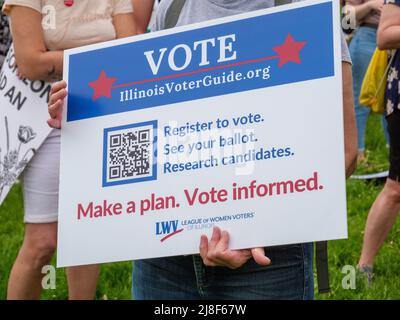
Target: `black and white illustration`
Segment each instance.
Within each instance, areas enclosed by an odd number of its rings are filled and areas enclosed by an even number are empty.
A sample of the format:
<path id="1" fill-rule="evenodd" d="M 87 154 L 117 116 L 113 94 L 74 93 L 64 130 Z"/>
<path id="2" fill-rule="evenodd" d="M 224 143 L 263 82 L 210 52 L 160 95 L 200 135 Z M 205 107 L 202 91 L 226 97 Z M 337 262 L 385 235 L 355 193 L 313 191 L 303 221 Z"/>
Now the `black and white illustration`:
<path id="1" fill-rule="evenodd" d="M 20 126 L 17 132 L 13 132 L 17 135 L 19 143 L 17 147 L 12 148 L 10 145 L 10 135 L 8 122 L 8 118 L 5 116 L 4 121 L 6 136 L 6 150 L 0 149 L 0 198 L 1 198 L 4 190 L 12 186 L 28 163 L 30 158 L 36 153 L 36 149 L 29 146 L 31 141 L 36 138 L 36 134 L 30 126 Z"/>
<path id="2" fill-rule="evenodd" d="M 50 132 L 51 128 L 47 125 L 46 120 L 48 119 L 47 102 L 48 94 L 50 90 L 50 84 L 43 81 L 31 81 L 27 79 L 20 80 L 17 76 L 17 70 L 15 57 L 12 45 L 8 52 L 3 65 L 0 71 L 0 206 L 9 192 L 9 191 L 34 155 Z"/>

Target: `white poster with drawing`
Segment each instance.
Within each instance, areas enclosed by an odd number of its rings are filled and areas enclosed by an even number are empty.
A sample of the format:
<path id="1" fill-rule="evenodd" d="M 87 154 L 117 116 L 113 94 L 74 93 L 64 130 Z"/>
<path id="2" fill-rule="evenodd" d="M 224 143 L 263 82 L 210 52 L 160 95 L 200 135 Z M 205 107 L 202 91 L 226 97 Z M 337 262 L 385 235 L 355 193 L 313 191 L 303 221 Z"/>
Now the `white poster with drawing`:
<path id="1" fill-rule="evenodd" d="M 2 204 L 9 191 L 50 132 L 51 131 L 46 122 L 48 117 L 47 108 L 47 101 L 51 86 L 50 84 L 43 81 L 31 81 L 27 79 L 20 79 L 17 75 L 17 67 L 13 47 L 11 47 L 7 55 L 0 73 L 0 205 Z"/>

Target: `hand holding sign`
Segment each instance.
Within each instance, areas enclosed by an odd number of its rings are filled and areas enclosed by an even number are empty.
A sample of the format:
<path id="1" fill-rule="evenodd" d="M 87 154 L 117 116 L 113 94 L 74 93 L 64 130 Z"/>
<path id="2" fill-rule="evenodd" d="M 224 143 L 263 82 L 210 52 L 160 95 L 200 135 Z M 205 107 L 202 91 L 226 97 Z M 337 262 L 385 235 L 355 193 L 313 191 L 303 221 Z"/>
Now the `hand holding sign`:
<path id="1" fill-rule="evenodd" d="M 210 242 L 208 242 L 208 238 L 204 234 L 201 238 L 200 249 L 200 254 L 206 266 L 214 267 L 218 266 L 227 267 L 231 269 L 237 269 L 244 265 L 249 259 L 254 258 L 256 263 L 262 266 L 267 266 L 271 264 L 271 260 L 265 256 L 265 252 L 264 248 L 259 248 L 239 250 L 229 250 L 229 243 L 230 237 L 228 231 L 223 231 L 219 228 L 215 226 Z"/>
<path id="2" fill-rule="evenodd" d="M 64 79 L 68 81 L 68 103 L 62 125 L 58 267 L 192 254 L 199 254 L 199 240 L 201 236 L 201 255 L 206 265 L 238 268 L 253 258 L 259 265 L 268 265 L 270 261 L 261 247 L 343 238 L 347 237 L 344 164 L 342 87 L 338 6 L 332 0 L 323 0 L 289 9 L 263 10 L 212 22 L 206 22 L 174 30 L 65 51 Z M 50 125 L 60 126 L 62 104 L 66 91 L 65 83 L 53 88 Z M 275 25 L 273 33 L 266 31 L 264 25 Z M 115 213 L 108 210 L 110 204 L 116 204 Z M 230 232 L 222 232 L 217 226 Z"/>
<path id="3" fill-rule="evenodd" d="M 47 122 L 50 127 L 60 129 L 61 127 L 62 113 L 64 102 L 64 100 L 67 96 L 67 85 L 65 81 L 61 81 L 54 84 L 51 89 L 51 93 L 48 106 L 48 110 L 51 117 Z"/>

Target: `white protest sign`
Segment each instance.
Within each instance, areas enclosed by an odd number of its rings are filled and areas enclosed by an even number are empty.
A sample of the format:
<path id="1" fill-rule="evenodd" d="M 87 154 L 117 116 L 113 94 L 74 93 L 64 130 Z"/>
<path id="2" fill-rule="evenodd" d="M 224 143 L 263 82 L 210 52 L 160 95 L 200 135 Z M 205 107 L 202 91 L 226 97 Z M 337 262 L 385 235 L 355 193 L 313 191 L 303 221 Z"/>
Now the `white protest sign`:
<path id="1" fill-rule="evenodd" d="M 25 79 L 19 79 L 17 75 L 17 69 L 13 47 L 11 47 L 7 55 L 0 73 L 0 205 L 4 200 L 10 189 L 50 132 L 51 131 L 46 122 L 48 118 L 47 105 L 48 96 L 50 91 L 51 85 L 43 81 L 32 81 Z"/>
<path id="2" fill-rule="evenodd" d="M 67 51 L 65 55 L 64 79 L 68 82 L 69 95 L 63 118 L 61 162 L 58 266 L 67 266 L 198 253 L 200 235 L 211 233 L 214 225 L 230 231 L 232 249 L 300 243 L 347 237 L 345 183 L 341 51 L 338 1 L 320 0 L 254 12 L 160 32 Z"/>

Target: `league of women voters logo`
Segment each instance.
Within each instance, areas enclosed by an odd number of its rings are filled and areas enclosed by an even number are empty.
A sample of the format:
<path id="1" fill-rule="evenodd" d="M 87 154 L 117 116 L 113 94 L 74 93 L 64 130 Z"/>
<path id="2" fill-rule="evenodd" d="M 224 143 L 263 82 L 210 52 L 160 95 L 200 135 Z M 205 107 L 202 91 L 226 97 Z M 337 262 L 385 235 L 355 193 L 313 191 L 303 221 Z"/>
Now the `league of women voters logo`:
<path id="1" fill-rule="evenodd" d="M 143 84 L 154 83 L 156 82 L 205 73 L 218 70 L 229 69 L 245 65 L 249 65 L 265 61 L 279 60 L 278 67 L 280 68 L 288 63 L 294 63 L 301 64 L 300 52 L 306 44 L 306 41 L 295 41 L 292 35 L 289 33 L 284 41 L 284 43 L 271 49 L 278 54 L 272 56 L 262 57 L 244 61 L 237 62 L 210 67 L 187 72 L 177 73 L 170 75 L 141 80 L 129 83 L 116 84 L 117 78 L 108 76 L 104 70 L 102 70 L 98 79 L 89 83 L 89 85 L 93 90 L 92 98 L 94 102 L 103 97 L 112 99 L 112 90 L 138 86 Z M 157 64 L 154 62 L 154 58 L 152 56 L 152 68 L 154 74 L 154 68 L 159 68 L 161 61 L 164 56 L 166 48 L 164 52 L 160 50 L 160 57 Z M 225 44 L 225 49 L 229 48 L 232 49 L 232 43 L 230 46 Z M 170 54 L 177 52 L 171 50 Z M 173 59 L 175 57 L 171 56 L 169 60 Z M 232 60 L 234 59 L 225 59 L 225 61 Z M 233 37 L 231 40 L 235 40 Z"/>
<path id="2" fill-rule="evenodd" d="M 178 219 L 173 221 L 167 221 L 157 222 L 156 225 L 156 236 L 160 236 L 163 238 L 159 241 L 164 242 L 174 236 L 179 234 L 185 230 L 183 228 L 179 228 L 179 223 Z"/>

